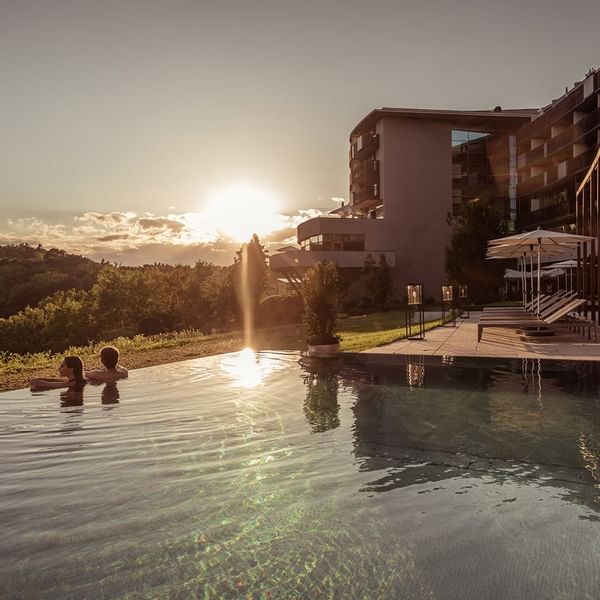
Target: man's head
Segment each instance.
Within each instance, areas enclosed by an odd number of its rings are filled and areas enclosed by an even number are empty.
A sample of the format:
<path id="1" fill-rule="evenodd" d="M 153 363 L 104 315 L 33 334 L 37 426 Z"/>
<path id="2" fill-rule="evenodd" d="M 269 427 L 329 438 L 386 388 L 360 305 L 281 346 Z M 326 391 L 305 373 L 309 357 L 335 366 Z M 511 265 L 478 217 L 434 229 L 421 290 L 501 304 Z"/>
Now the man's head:
<path id="1" fill-rule="evenodd" d="M 102 363 L 107 369 L 111 369 L 115 368 L 118 362 L 119 358 L 119 351 L 115 347 L 111 346 L 106 346 L 101 349 L 100 354 L 100 359 Z"/>

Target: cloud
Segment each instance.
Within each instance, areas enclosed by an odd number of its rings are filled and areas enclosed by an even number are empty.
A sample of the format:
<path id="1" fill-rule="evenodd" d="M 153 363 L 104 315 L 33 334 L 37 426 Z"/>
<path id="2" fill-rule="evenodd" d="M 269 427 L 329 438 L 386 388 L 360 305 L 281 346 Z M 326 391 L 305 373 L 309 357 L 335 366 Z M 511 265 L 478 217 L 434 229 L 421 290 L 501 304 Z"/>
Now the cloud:
<path id="1" fill-rule="evenodd" d="M 166 218 L 143 218 L 137 220 L 137 225 L 144 229 L 150 229 L 161 230 L 168 229 L 176 233 L 182 231 L 185 227 L 184 223 Z"/>
<path id="2" fill-rule="evenodd" d="M 103 259 L 126 265 L 137 265 L 156 262 L 188 264 L 203 260 L 223 265 L 231 264 L 241 242 L 229 238 L 219 230 L 205 213 L 138 214 L 130 212 L 87 212 L 72 215 L 57 223 L 35 217 L 6 219 L 5 224 L 0 223 L 0 244 L 13 244 L 26 242 L 32 245 L 42 244 L 46 247 L 56 247 L 97 260 Z M 296 241 L 295 236 L 297 224 L 307 219 L 323 215 L 323 210 L 309 209 L 290 214 L 277 214 L 273 220 L 274 227 L 271 232 L 260 236 L 261 242 L 270 250 Z M 229 215 L 233 220 L 237 215 Z"/>
<path id="3" fill-rule="evenodd" d="M 135 213 L 129 212 L 113 212 L 109 213 L 91 212 L 87 212 L 80 216 L 74 216 L 75 221 L 105 223 L 122 223 L 136 217 Z"/>
<path id="4" fill-rule="evenodd" d="M 110 235 L 107 235 L 95 238 L 99 241 L 112 241 L 128 239 L 130 237 L 129 234 L 114 234 Z"/>

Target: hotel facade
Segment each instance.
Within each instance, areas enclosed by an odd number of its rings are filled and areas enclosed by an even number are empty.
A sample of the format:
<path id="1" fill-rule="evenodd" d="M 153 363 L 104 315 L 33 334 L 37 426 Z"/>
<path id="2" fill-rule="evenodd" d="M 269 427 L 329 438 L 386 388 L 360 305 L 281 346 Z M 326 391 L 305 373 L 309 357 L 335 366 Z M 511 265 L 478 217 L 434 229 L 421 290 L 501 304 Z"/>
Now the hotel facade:
<path id="1" fill-rule="evenodd" d="M 426 296 L 438 297 L 441 284 L 446 280 L 444 261 L 451 230 L 447 217 L 459 215 L 466 204 L 483 200 L 490 202 L 512 231 L 540 227 L 574 232 L 576 228 L 577 190 L 590 167 L 600 146 L 600 70 L 595 70 L 545 107 L 504 110 L 500 107 L 486 111 L 465 111 L 383 108 L 372 111 L 359 122 L 350 134 L 349 164 L 350 170 L 349 202 L 327 215 L 307 220 L 297 227 L 298 249 L 272 254 L 271 268 L 293 281 L 301 279 L 303 271 L 321 260 L 333 260 L 340 268 L 361 269 L 368 254 L 377 261 L 382 254 L 392 269 L 397 297 L 401 297 L 403 284 L 416 281 L 424 283 Z"/>

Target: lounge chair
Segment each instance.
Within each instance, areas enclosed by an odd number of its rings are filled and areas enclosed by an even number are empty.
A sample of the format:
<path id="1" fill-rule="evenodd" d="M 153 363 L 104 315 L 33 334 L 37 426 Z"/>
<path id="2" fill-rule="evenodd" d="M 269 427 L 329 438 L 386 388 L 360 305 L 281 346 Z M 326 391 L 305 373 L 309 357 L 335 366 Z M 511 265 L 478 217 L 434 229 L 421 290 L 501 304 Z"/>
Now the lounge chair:
<path id="1" fill-rule="evenodd" d="M 508 314 L 510 315 L 528 313 L 536 313 L 538 309 L 538 299 L 535 298 L 521 307 L 484 307 L 483 312 L 484 316 L 492 316 Z M 575 298 L 576 292 L 561 291 L 549 296 L 544 295 L 540 295 L 539 306 L 540 313 L 565 298 Z"/>
<path id="2" fill-rule="evenodd" d="M 516 308 L 501 312 L 487 312 L 482 313 L 480 320 L 485 321 L 498 319 L 523 317 L 524 318 L 528 317 L 533 318 L 539 317 L 544 318 L 566 305 L 575 299 L 576 294 L 574 292 L 562 297 L 554 296 L 545 298 L 543 302 L 540 302 L 540 309 L 539 313 Z"/>
<path id="3" fill-rule="evenodd" d="M 494 327 L 507 328 L 515 328 L 533 326 L 538 326 L 542 327 L 556 322 L 581 306 L 587 301 L 584 299 L 573 299 L 561 305 L 561 307 L 546 315 L 542 318 L 531 315 L 512 318 L 508 316 L 504 318 L 486 319 L 480 319 L 478 327 L 477 342 L 481 341 L 482 334 L 484 328 Z"/>

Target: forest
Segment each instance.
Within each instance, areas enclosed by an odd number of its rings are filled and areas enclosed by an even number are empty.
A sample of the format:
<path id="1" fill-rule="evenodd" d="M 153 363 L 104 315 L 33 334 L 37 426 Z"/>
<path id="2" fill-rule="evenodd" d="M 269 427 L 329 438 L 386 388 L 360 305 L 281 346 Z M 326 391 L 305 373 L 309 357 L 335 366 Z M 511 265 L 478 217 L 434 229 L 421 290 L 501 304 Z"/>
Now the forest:
<path id="1" fill-rule="evenodd" d="M 59 250 L 23 245 L 0 246 L 0 351 L 22 354 L 48 350 L 58 352 L 72 346 L 113 339 L 120 336 L 147 335 L 169 331 L 193 330 L 206 332 L 239 328 L 241 313 L 237 299 L 239 294 L 241 249 L 231 266 L 223 267 L 200 261 L 192 266 L 157 264 L 129 267 L 97 262 Z M 301 318 L 301 300 L 295 296 L 282 297 L 271 295 L 264 249 L 255 235 L 248 244 L 249 274 L 253 310 L 258 324 L 270 324 L 297 321 Z"/>

